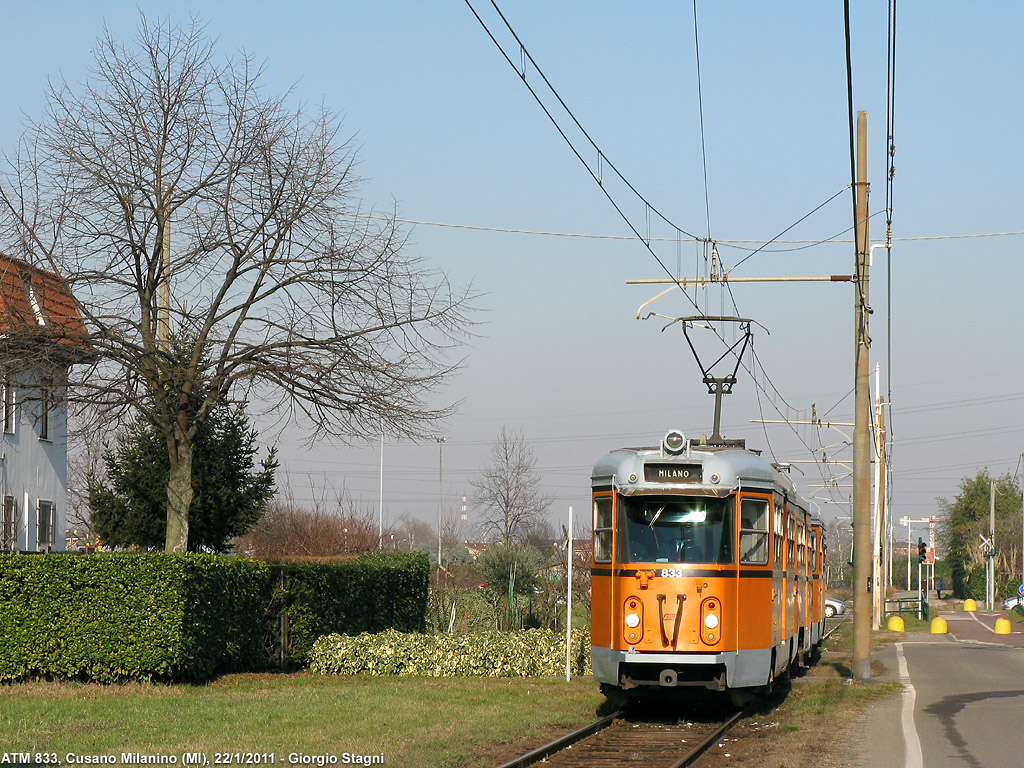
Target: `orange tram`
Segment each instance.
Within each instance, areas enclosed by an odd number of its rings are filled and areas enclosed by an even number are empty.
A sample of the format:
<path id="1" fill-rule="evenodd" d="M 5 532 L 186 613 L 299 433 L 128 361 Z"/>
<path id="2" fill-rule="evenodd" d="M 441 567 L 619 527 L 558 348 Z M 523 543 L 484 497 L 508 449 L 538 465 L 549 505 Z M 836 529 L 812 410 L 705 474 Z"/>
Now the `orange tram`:
<path id="1" fill-rule="evenodd" d="M 824 529 L 784 472 L 738 440 L 718 444 L 694 443 L 674 430 L 655 448 L 623 448 L 598 460 L 593 470 L 592 659 L 594 675 L 608 698 L 620 699 L 690 686 L 730 692 L 736 700 L 770 690 L 775 680 L 814 653 L 821 644 L 824 625 Z"/>

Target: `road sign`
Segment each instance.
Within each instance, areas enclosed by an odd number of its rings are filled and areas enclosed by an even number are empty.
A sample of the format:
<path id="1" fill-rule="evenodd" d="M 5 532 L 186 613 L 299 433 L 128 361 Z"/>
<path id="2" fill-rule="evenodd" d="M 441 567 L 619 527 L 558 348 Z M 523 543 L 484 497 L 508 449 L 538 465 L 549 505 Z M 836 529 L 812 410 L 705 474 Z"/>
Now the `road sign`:
<path id="1" fill-rule="evenodd" d="M 1023 597 L 1024 597 L 1024 584 L 1021 584 L 1018 589 L 1019 595 Z"/>

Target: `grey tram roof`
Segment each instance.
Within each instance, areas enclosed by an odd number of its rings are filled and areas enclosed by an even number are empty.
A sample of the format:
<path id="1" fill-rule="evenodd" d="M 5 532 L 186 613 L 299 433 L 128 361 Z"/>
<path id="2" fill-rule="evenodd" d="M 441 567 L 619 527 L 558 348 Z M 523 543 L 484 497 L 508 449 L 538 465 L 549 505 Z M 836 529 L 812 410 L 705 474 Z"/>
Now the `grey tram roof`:
<path id="1" fill-rule="evenodd" d="M 725 496 L 737 490 L 771 490 L 778 487 L 789 499 L 797 500 L 806 508 L 807 504 L 797 492 L 789 477 L 756 452 L 735 446 L 696 445 L 688 443 L 686 449 L 678 455 L 669 454 L 658 447 L 620 448 L 606 455 L 596 462 L 591 475 L 592 487 L 613 487 L 624 495 L 660 494 L 682 491 L 698 495 Z M 702 482 L 651 482 L 644 479 L 644 464 L 685 465 L 702 464 Z M 712 476 L 717 476 L 717 482 L 711 482 Z"/>

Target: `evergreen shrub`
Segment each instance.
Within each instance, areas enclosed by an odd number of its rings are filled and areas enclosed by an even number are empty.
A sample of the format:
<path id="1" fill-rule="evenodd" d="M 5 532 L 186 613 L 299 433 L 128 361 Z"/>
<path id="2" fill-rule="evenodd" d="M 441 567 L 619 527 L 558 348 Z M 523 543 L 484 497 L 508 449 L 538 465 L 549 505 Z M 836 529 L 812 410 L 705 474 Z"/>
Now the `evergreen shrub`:
<path id="1" fill-rule="evenodd" d="M 334 634 L 318 638 L 310 654 L 310 669 L 323 674 L 354 675 L 358 674 L 439 677 L 477 676 L 482 677 L 539 677 L 565 675 L 565 633 L 548 630 L 530 629 L 512 632 L 493 631 L 468 635 L 405 633 L 390 630 L 374 634 L 363 634 L 355 637 Z M 575 675 L 590 674 L 590 632 L 574 628 L 571 638 L 571 672 Z"/>

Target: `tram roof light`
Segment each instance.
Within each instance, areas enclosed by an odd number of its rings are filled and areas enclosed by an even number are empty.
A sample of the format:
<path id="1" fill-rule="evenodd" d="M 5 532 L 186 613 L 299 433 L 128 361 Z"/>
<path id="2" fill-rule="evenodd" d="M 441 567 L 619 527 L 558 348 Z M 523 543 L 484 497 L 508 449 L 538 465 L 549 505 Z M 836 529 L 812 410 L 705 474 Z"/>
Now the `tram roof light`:
<path id="1" fill-rule="evenodd" d="M 670 430 L 663 439 L 663 446 L 666 452 L 672 455 L 677 455 L 683 452 L 685 448 L 686 442 L 684 434 L 679 430 Z"/>

